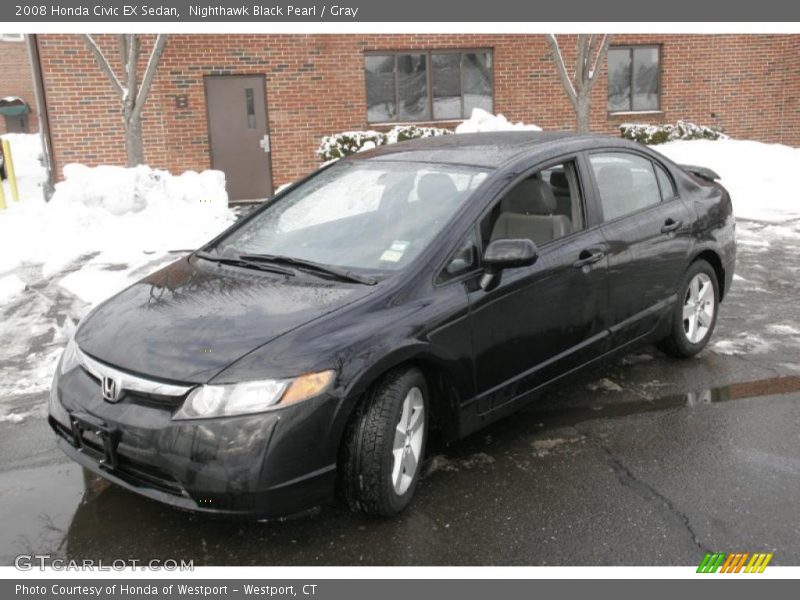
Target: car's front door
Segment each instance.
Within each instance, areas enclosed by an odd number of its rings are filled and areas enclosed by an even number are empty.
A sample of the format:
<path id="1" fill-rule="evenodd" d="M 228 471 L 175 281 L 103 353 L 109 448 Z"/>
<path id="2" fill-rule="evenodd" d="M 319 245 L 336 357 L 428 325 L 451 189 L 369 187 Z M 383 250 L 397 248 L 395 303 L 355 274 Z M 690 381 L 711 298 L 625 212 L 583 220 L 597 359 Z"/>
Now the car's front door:
<path id="1" fill-rule="evenodd" d="M 569 158 L 532 173 L 516 184 L 501 197 L 480 222 L 483 249 L 496 239 L 528 238 L 536 244 L 540 256 L 532 266 L 504 270 L 498 286 L 485 290 L 475 285 L 469 289 L 477 395 L 477 413 L 483 414 L 522 399 L 535 389 L 603 352 L 606 341 L 605 303 L 607 299 L 605 241 L 599 228 L 587 223 L 583 190 L 575 158 Z"/>
<path id="2" fill-rule="evenodd" d="M 612 347 L 618 347 L 642 337 L 653 329 L 672 303 L 678 282 L 686 267 L 691 245 L 691 213 L 677 193 L 671 178 L 662 165 L 641 154 L 615 150 L 593 152 L 587 156 L 595 184 L 594 188 L 604 224 L 601 228 L 609 248 L 608 259 L 609 313 Z"/>

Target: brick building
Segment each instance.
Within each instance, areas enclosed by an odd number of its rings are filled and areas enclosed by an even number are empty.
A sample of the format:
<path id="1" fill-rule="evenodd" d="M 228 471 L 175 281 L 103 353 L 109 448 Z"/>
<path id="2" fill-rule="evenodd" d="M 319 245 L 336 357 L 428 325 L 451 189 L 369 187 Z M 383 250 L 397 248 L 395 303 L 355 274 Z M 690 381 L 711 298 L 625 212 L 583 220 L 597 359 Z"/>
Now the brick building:
<path id="1" fill-rule="evenodd" d="M 33 88 L 31 70 L 27 48 L 24 38 L 21 34 L 0 34 L 0 98 L 15 97 L 21 98 L 28 106 L 30 111 L 25 114 L 10 119 L 0 115 L 0 134 L 6 133 L 10 131 L 22 131 L 35 132 L 38 128 L 38 119 L 35 113 L 36 107 Z"/>
<path id="2" fill-rule="evenodd" d="M 231 179 L 242 180 L 242 170 L 261 177 L 258 190 L 237 188 L 237 181 L 228 182 L 232 197 L 268 196 L 274 188 L 318 167 L 315 151 L 322 136 L 343 130 L 390 127 L 393 123 L 414 121 L 452 127 L 476 105 L 515 120 L 535 123 L 547 129 L 573 129 L 575 117 L 560 84 L 544 35 L 409 34 L 397 35 L 338 34 L 334 35 L 170 35 L 143 117 L 145 162 L 176 172 L 188 169 L 223 168 Z M 621 122 L 673 122 L 679 118 L 722 128 L 733 136 L 800 146 L 800 35 L 657 35 L 616 35 L 593 94 L 592 129 L 613 134 Z M 78 35 L 38 35 L 37 39 L 56 175 L 67 162 L 125 164 L 125 151 L 117 98 Z M 567 65 L 574 64 L 575 37 L 559 36 Z M 110 60 L 118 59 L 115 35 L 97 37 Z M 148 55 L 152 37 L 144 39 L 141 70 Z"/>

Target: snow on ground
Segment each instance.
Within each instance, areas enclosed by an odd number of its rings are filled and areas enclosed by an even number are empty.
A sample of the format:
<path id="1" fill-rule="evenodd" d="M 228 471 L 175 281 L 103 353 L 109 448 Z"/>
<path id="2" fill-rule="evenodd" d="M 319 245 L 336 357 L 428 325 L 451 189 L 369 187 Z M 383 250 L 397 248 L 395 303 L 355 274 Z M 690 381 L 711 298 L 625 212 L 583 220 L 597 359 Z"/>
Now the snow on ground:
<path id="1" fill-rule="evenodd" d="M 110 166 L 90 167 L 70 163 L 64 167 L 65 181 L 58 183 L 51 201 L 46 203 L 43 198 L 27 197 L 20 201 L 10 203 L 8 209 L 0 214 L 0 274 L 8 272 L 25 263 L 42 264 L 46 276 L 57 272 L 82 255 L 98 252 L 110 263 L 136 263 L 155 254 L 164 254 L 173 249 L 198 246 L 212 237 L 232 221 L 224 185 L 224 175 L 219 171 L 188 172 L 178 176 L 144 166 L 131 169 Z"/>
<path id="2" fill-rule="evenodd" d="M 793 178 L 800 171 L 800 149 L 778 144 L 768 144 L 746 140 L 727 139 L 713 141 L 705 140 L 677 141 L 659 145 L 653 148 L 679 164 L 689 164 L 711 168 L 721 176 L 721 182 L 730 192 L 736 218 L 778 223 L 800 218 L 800 196 Z M 775 232 L 776 235 L 800 236 L 793 228 Z"/>
<path id="3" fill-rule="evenodd" d="M 228 207 L 224 176 L 220 171 L 188 172 L 178 176 L 144 166 L 129 169 L 111 166 L 89 167 L 72 163 L 64 167 L 65 180 L 57 184 L 51 202 L 44 202 L 41 185 L 46 178 L 40 158 L 41 147 L 38 135 L 9 135 L 20 188 L 20 202 L 11 201 L 9 185 L 5 183 L 7 209 L 0 211 L 0 407 L 0 421 L 16 422 L 2 402 L 5 398 L 46 391 L 59 354 L 74 329 L 76 322 L 94 305 L 179 256 L 171 251 L 198 248 L 234 221 L 234 215 Z"/>
<path id="4" fill-rule="evenodd" d="M 11 297 L 22 292 L 26 286 L 25 282 L 20 279 L 17 275 L 11 274 L 0 278 L 0 303 Z"/>

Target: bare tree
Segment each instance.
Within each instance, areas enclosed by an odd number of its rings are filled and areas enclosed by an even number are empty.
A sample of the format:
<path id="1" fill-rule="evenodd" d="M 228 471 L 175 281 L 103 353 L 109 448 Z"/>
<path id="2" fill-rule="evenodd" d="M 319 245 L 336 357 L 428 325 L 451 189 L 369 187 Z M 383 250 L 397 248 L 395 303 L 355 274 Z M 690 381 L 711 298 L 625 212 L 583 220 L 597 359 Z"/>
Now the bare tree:
<path id="1" fill-rule="evenodd" d="M 588 35 L 582 34 L 578 35 L 576 63 L 574 78 L 570 78 L 555 35 L 547 34 L 547 40 L 551 48 L 553 61 L 555 62 L 562 84 L 576 114 L 576 132 L 589 132 L 590 125 L 591 91 L 599 76 L 600 66 L 606 55 L 610 41 L 610 35 L 604 34 L 601 39 L 595 34 Z"/>
<path id="2" fill-rule="evenodd" d="M 127 166 L 132 167 L 143 163 L 141 114 L 149 93 L 153 79 L 165 46 L 167 34 L 159 34 L 156 39 L 143 75 L 140 82 L 138 75 L 138 64 L 141 46 L 140 37 L 136 34 L 122 34 L 117 36 L 118 51 L 123 70 L 122 77 L 116 74 L 109 61 L 92 35 L 83 34 L 84 42 L 93 55 L 99 67 L 111 83 L 121 102 L 121 114 L 124 126 L 126 146 Z"/>

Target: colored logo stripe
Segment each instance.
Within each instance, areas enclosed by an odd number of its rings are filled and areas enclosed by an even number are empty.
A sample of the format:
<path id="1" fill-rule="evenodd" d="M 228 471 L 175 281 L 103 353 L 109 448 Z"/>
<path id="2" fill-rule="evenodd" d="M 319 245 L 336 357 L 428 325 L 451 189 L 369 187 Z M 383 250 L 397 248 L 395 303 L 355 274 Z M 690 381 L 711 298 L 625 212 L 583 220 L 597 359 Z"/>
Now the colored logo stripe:
<path id="1" fill-rule="evenodd" d="M 701 573 L 737 573 L 741 572 L 748 573 L 763 573 L 773 556 L 773 553 L 733 553 L 729 554 L 723 553 L 706 553 L 696 572 Z"/>
<path id="2" fill-rule="evenodd" d="M 772 559 L 773 553 L 767 554 L 754 554 L 744 571 L 746 573 L 763 573 L 766 567 Z"/>

